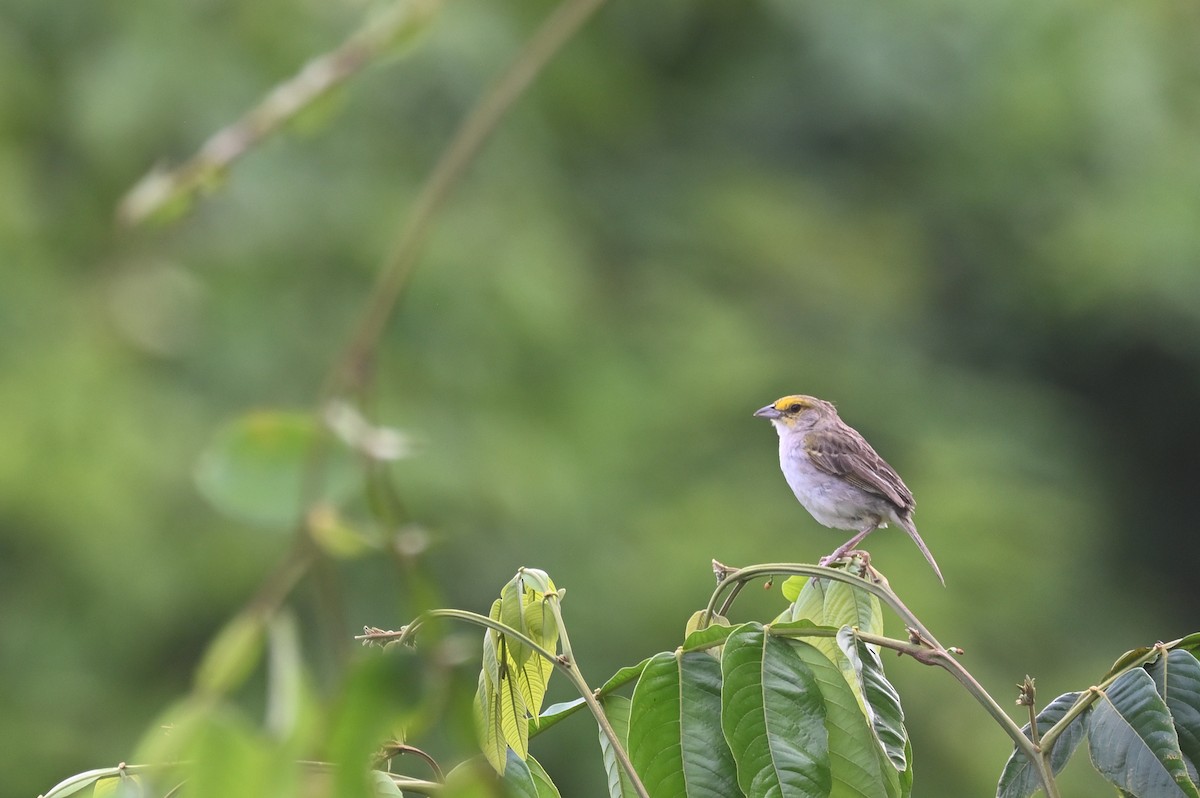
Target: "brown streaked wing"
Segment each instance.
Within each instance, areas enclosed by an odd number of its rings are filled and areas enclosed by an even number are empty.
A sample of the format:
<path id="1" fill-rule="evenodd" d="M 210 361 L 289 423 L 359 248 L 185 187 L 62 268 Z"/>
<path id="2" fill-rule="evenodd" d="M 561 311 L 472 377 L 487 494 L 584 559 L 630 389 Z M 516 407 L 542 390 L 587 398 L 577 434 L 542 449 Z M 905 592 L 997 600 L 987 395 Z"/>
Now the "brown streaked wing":
<path id="1" fill-rule="evenodd" d="M 814 430 L 804 437 L 804 447 L 814 466 L 825 472 L 845 479 L 853 485 L 887 499 L 901 512 L 912 510 L 915 504 L 911 493 L 898 475 L 857 432 L 848 428 L 844 430 Z"/>

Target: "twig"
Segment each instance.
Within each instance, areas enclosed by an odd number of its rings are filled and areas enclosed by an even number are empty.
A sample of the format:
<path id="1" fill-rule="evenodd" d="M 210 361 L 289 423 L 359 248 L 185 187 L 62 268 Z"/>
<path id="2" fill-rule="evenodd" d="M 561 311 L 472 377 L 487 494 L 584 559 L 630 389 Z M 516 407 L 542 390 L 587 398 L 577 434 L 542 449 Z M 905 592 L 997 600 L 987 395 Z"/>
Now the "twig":
<path id="1" fill-rule="evenodd" d="M 120 223 L 131 226 L 141 223 L 166 206 L 189 199 L 191 195 L 214 185 L 233 163 L 264 139 L 278 130 L 298 113 L 383 54 L 398 40 L 423 26 L 440 5 L 442 0 L 398 0 L 387 11 L 373 18 L 335 49 L 311 60 L 296 74 L 270 91 L 259 104 L 237 121 L 212 135 L 190 159 L 174 169 L 155 168 L 129 190 L 118 206 L 117 217 Z"/>

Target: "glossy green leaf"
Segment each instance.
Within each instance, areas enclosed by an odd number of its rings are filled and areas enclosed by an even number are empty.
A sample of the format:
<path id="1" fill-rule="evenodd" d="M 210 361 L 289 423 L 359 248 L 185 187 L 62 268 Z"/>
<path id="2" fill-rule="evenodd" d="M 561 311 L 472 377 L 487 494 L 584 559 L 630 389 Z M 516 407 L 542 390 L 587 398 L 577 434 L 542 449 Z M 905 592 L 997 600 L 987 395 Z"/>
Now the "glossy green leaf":
<path id="1" fill-rule="evenodd" d="M 680 689 L 676 655 L 672 652 L 664 652 L 651 657 L 634 690 L 630 709 L 628 747 L 629 756 L 651 798 L 686 798 L 686 784 L 683 773 L 680 716 Z"/>
<path id="2" fill-rule="evenodd" d="M 1200 663 L 1192 653 L 1178 647 L 1147 667 L 1158 692 L 1165 702 L 1171 714 L 1182 754 L 1191 779 L 1197 782 L 1197 765 L 1200 761 Z"/>
<path id="3" fill-rule="evenodd" d="M 1005 765 L 998 783 L 997 798 L 1027 798 L 1041 788 L 1037 770 L 1025 755 L 1015 747 Z M 1091 708 L 1073 719 L 1056 741 L 1050 759 L 1052 772 L 1056 775 L 1063 769 L 1082 741 L 1087 731 L 1087 721 Z M 1078 691 L 1057 696 L 1037 714 L 1036 719 L 1040 736 L 1061 720 L 1081 695 Z M 1031 739 L 1030 725 L 1026 723 L 1022 730 L 1026 737 Z"/>
<path id="4" fill-rule="evenodd" d="M 321 496 L 304 496 L 306 470 L 316 448 L 321 444 L 325 431 L 311 414 L 263 411 L 249 414 L 235 420 L 220 429 L 197 463 L 195 478 L 200 493 L 220 511 L 236 519 L 274 527 L 293 526 L 305 510 L 304 501 L 335 504 L 352 494 L 361 482 L 359 470 L 350 452 L 336 442 L 328 442 Z"/>
<path id="5" fill-rule="evenodd" d="M 832 579 L 807 579 L 795 601 L 777 620 L 787 622 L 810 621 L 815 625 L 837 629 L 847 626 L 867 633 L 883 634 L 882 605 L 877 597 L 859 588 Z M 860 703 L 865 704 L 854 669 L 835 639 L 831 637 L 822 639 L 816 638 L 807 640 L 833 661 L 838 664 Z"/>
<path id="6" fill-rule="evenodd" d="M 240 685 L 249 675 L 260 660 L 264 645 L 265 630 L 262 621 L 257 616 L 242 614 L 231 619 L 210 644 L 197 670 L 196 677 L 196 688 L 204 693 L 224 694 Z"/>
<path id="7" fill-rule="evenodd" d="M 1188 777 L 1169 710 L 1156 689 L 1152 678 L 1143 668 L 1135 668 L 1121 675 L 1103 693 L 1093 706 L 1087 725 L 1091 758 L 1098 771 L 1115 786 L 1142 798 L 1200 798 L 1195 786 Z"/>
<path id="8" fill-rule="evenodd" d="M 721 707 L 721 667 L 716 659 L 702 652 L 668 652 L 653 657 L 635 688 L 630 713 L 629 754 L 651 797 L 680 796 L 722 798 L 739 795 L 734 762 L 724 739 L 720 723 Z"/>
<path id="9" fill-rule="evenodd" d="M 887 757 L 897 771 L 905 771 L 909 765 L 906 752 L 908 740 L 899 694 L 884 674 L 882 662 L 875 648 L 859 639 L 849 627 L 842 627 L 836 638 L 839 646 L 850 662 L 858 682 L 859 694 L 864 700 L 863 708 L 878 742 Z"/>
<path id="10" fill-rule="evenodd" d="M 855 692 L 844 678 L 843 670 L 814 645 L 800 640 L 787 640 L 788 644 L 811 671 L 824 699 L 825 719 L 830 756 L 831 795 L 865 798 L 898 798 L 901 794 L 899 771 L 888 758 L 862 708 Z"/>
<path id="11" fill-rule="evenodd" d="M 830 760 L 825 701 L 816 677 L 791 643 L 768 635 L 759 624 L 744 624 L 727 639 L 722 660 L 722 728 L 737 765 L 738 783 L 748 798 L 772 797 L 828 796 L 833 786 Z"/>
<path id="12" fill-rule="evenodd" d="M 738 794 L 737 773 L 721 727 L 721 665 L 713 656 L 699 652 L 683 653 L 660 653 L 651 660 L 634 690 L 629 719 L 629 755 L 650 796 L 688 796 L 692 798 L 729 798 Z"/>
<path id="13" fill-rule="evenodd" d="M 631 782 L 618 761 L 611 742 L 606 734 L 600 728 L 599 739 L 607 780 L 608 790 L 610 798 L 633 798 L 636 794 Z M 620 743 L 628 754 L 628 741 L 629 719 L 631 700 L 623 696 L 614 695 L 601 698 L 601 706 Z"/>

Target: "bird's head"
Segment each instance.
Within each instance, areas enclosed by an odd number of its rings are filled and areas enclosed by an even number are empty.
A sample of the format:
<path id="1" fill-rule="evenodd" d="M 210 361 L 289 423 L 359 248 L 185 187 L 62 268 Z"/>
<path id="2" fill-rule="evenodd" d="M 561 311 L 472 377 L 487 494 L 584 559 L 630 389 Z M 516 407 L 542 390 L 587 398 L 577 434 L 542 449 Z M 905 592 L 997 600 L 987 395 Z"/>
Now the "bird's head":
<path id="1" fill-rule="evenodd" d="M 754 416 L 768 419 L 780 432 L 807 427 L 817 419 L 836 412 L 829 402 L 806 395 L 787 395 L 755 411 Z"/>

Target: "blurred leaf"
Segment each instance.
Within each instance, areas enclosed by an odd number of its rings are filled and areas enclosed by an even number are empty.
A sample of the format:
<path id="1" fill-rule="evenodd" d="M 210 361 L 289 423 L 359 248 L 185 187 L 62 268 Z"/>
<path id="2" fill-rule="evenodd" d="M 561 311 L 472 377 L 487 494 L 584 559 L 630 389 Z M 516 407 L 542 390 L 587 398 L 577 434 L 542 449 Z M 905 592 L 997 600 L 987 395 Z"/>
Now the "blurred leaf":
<path id="1" fill-rule="evenodd" d="M 598 729 L 599 739 L 610 798 L 633 798 L 636 793 L 628 777 L 618 761 L 609 738 L 602 729 Z M 628 754 L 629 750 L 628 737 L 631 700 L 623 696 L 611 695 L 600 699 L 601 706 L 620 743 Z"/>
<path id="2" fill-rule="evenodd" d="M 1200 794 L 1188 777 L 1170 713 L 1148 672 L 1136 667 L 1117 678 L 1094 704 L 1087 723 L 1091 758 L 1098 771 L 1115 786 L 1142 798 L 1198 798 Z"/>
<path id="3" fill-rule="evenodd" d="M 403 793 L 393 780 L 388 773 L 382 771 L 374 770 L 370 772 L 370 778 L 373 789 L 373 794 L 379 798 L 403 798 Z"/>
<path id="4" fill-rule="evenodd" d="M 727 639 L 721 664 L 723 677 L 721 721 L 725 737 L 737 763 L 737 778 L 743 792 L 753 798 L 770 794 L 807 796 L 828 795 L 833 787 L 824 695 L 811 668 L 788 642 L 768 635 L 758 623 L 744 624 Z"/>
<path id="5" fill-rule="evenodd" d="M 301 727 L 310 712 L 309 697 L 305 689 L 305 675 L 297 625 L 294 615 L 285 611 L 277 615 L 272 621 L 268 630 L 268 669 L 265 726 L 277 739 L 287 739 L 295 736 L 302 731 Z"/>
<path id="6" fill-rule="evenodd" d="M 449 798 L 547 798 L 559 798 L 559 792 L 542 766 L 533 758 L 523 759 L 510 749 L 506 755 L 502 776 L 494 768 L 485 766 L 478 758 L 469 760 L 454 768 L 447 776 L 443 794 Z"/>
<path id="7" fill-rule="evenodd" d="M 1146 667 L 1159 694 L 1164 700 L 1171 714 L 1181 751 L 1191 779 L 1197 782 L 1197 765 L 1200 761 L 1200 662 L 1187 650 L 1176 648 Z"/>
<path id="8" fill-rule="evenodd" d="M 326 554 L 339 559 L 352 559 L 378 549 L 378 544 L 346 521 L 334 506 L 323 503 L 312 508 L 308 514 L 306 527 L 311 537 Z"/>
<path id="9" fill-rule="evenodd" d="M 198 462 L 195 477 L 200 492 L 219 510 L 236 519 L 274 527 L 286 527 L 294 524 L 301 515 L 303 499 L 336 503 L 353 493 L 361 481 L 359 471 L 350 453 L 328 436 L 312 415 L 277 411 L 262 411 L 246 415 L 227 424 L 218 431 Z M 318 451 L 325 457 L 321 496 L 308 497 L 303 495 L 307 467 Z"/>
<path id="10" fill-rule="evenodd" d="M 998 783 L 997 798 L 1027 798 L 1041 788 L 1037 770 L 1024 754 L 1015 748 L 1005 765 Z M 1075 717 L 1055 742 L 1050 761 L 1052 772 L 1056 775 L 1061 772 L 1084 738 L 1087 731 L 1087 719 L 1091 711 L 1090 707 L 1079 716 Z M 1057 696 L 1036 715 L 1039 734 L 1043 734 L 1060 720 L 1075 703 L 1081 694 L 1076 691 Z M 1026 724 L 1021 728 L 1026 737 L 1032 739 L 1030 725 Z"/>
<path id="11" fill-rule="evenodd" d="M 653 796 L 708 796 L 726 798 L 739 794 L 735 765 L 721 729 L 721 666 L 715 658 L 699 652 L 681 653 L 664 652 L 653 657 L 635 687 L 629 717 L 629 755 L 648 792 Z"/>
<path id="12" fill-rule="evenodd" d="M 429 680 L 425 672 L 430 666 L 415 649 L 396 647 L 381 652 L 370 648 L 350 667 L 328 714 L 328 726 L 323 756 L 337 765 L 333 774 L 333 793 L 342 798 L 369 795 L 373 789 L 373 777 L 369 771 L 374 756 L 386 740 L 406 737 L 406 722 L 425 699 Z"/>
<path id="13" fill-rule="evenodd" d="M 229 621 L 208 647 L 196 673 L 196 686 L 203 693 L 222 695 L 239 686 L 253 670 L 259 660 L 263 649 L 264 627 L 260 617 L 250 614 L 239 614 Z"/>

